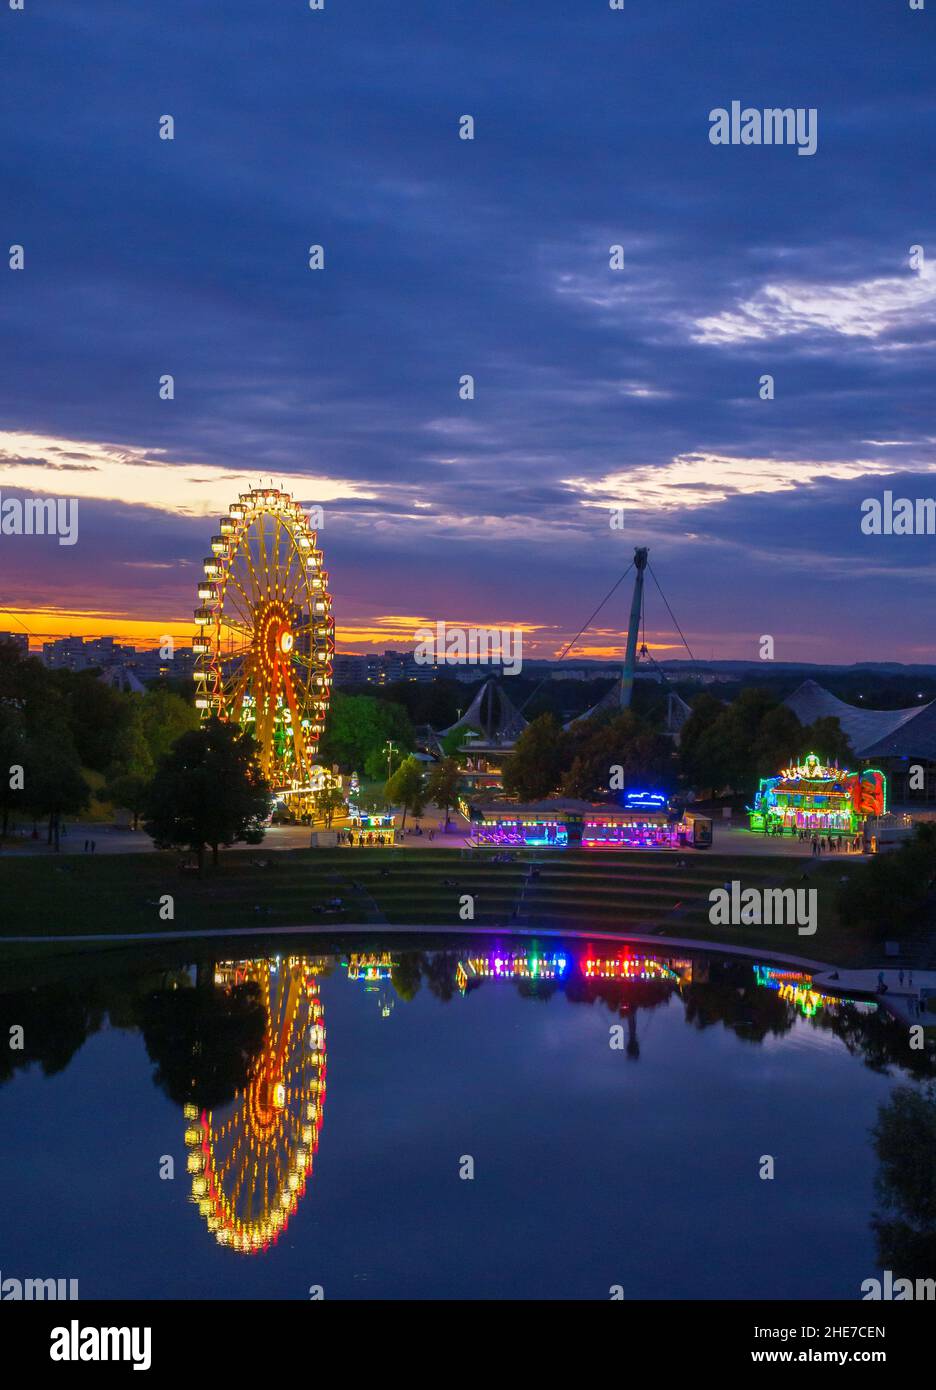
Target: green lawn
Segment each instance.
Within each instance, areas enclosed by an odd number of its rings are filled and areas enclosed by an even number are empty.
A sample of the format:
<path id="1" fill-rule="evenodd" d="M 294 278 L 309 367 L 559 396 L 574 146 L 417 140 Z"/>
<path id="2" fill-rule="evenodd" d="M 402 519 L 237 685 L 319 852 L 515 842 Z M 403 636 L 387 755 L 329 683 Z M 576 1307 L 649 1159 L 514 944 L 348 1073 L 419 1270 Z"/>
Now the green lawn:
<path id="1" fill-rule="evenodd" d="M 640 931 L 782 951 L 842 964 L 873 963 L 880 949 L 848 932 L 836 919 L 834 883 L 843 865 L 764 856 L 729 857 L 687 852 L 683 869 L 675 857 L 649 852 L 600 857 L 588 852 L 526 853 L 516 862 L 497 865 L 486 851 L 469 860 L 456 850 L 306 850 L 267 852 L 262 848 L 223 854 L 217 871 L 207 867 L 204 879 L 180 868 L 180 854 L 156 853 L 87 857 L 8 858 L 0 864 L 0 937 L 127 933 L 305 925 L 336 928 L 346 923 L 428 926 L 510 926 L 520 930 Z M 745 887 L 816 887 L 819 892 L 819 932 L 801 937 L 795 927 L 713 927 L 708 920 L 708 891 L 736 878 Z M 470 892 L 476 900 L 473 923 L 459 916 L 461 897 Z M 160 899 L 168 893 L 174 900 L 174 919 L 160 919 Z M 539 877 L 522 888 L 530 860 L 540 865 Z M 335 895 L 344 902 L 337 912 L 317 912 Z"/>

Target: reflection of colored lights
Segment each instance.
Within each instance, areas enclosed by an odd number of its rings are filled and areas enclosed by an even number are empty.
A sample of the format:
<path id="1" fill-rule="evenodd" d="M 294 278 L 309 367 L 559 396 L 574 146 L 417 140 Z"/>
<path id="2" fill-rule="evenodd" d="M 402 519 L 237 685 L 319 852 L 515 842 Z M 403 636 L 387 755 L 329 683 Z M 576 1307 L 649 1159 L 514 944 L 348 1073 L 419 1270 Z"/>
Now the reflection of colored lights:
<path id="1" fill-rule="evenodd" d="M 653 957 L 626 955 L 607 957 L 584 956 L 574 960 L 564 951 L 542 953 L 534 951 L 520 952 L 499 949 L 486 956 L 477 956 L 458 961 L 455 972 L 457 987 L 463 994 L 471 980 L 564 980 L 571 966 L 589 980 L 652 980 L 678 984 L 692 975 L 692 962 L 684 959 L 660 959 Z"/>
<path id="2" fill-rule="evenodd" d="M 258 984 L 267 1017 L 267 1046 L 256 1061 L 246 1087 L 236 1093 L 233 1110 L 223 1119 L 187 1103 L 184 1109 L 188 1172 L 192 1174 L 191 1198 L 218 1243 L 244 1253 L 259 1253 L 277 1241 L 304 1194 L 322 1126 L 326 1076 L 325 1033 L 314 964 L 302 956 L 276 960 L 219 962 L 214 979 L 223 987 L 249 982 Z M 306 1032 L 316 1050 L 304 1051 L 300 1042 Z"/>
<path id="3" fill-rule="evenodd" d="M 779 988 L 778 982 L 789 981 L 811 982 L 812 976 L 805 972 L 784 969 L 755 964 L 753 968 L 755 973 L 756 981 L 759 985 L 772 988 Z"/>
<path id="4" fill-rule="evenodd" d="M 348 979 L 370 983 L 375 983 L 391 979 L 393 964 L 390 952 L 365 954 L 352 953 L 347 963 Z"/>
<path id="5" fill-rule="evenodd" d="M 596 958 L 590 956 L 581 962 L 581 968 L 587 979 L 613 979 L 628 980 L 632 979 L 677 981 L 678 977 L 674 970 L 666 963 L 657 959 L 645 957 L 622 956 L 607 958 Z"/>
<path id="6" fill-rule="evenodd" d="M 846 1005 L 863 1013 L 875 1012 L 877 1006 L 872 1001 L 860 1001 L 841 996 L 830 996 L 812 988 L 812 976 L 806 972 L 784 969 L 756 964 L 753 968 L 757 985 L 777 991 L 781 999 L 798 1009 L 806 1017 L 814 1017 L 821 1008 L 836 1009 Z"/>
<path id="7" fill-rule="evenodd" d="M 513 953 L 497 951 L 487 956 L 474 957 L 459 962 L 456 971 L 456 982 L 463 993 L 470 979 L 507 979 L 550 980 L 563 978 L 568 967 L 568 956 L 563 952 L 541 954 L 537 952 Z"/>

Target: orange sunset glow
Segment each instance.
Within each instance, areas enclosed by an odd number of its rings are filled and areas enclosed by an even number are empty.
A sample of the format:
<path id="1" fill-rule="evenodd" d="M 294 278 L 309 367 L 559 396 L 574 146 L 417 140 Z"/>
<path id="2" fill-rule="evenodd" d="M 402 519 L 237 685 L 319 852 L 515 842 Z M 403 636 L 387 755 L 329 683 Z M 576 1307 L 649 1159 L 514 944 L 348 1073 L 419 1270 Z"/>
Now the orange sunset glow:
<path id="1" fill-rule="evenodd" d="M 0 630 L 28 633 L 31 651 L 39 651 L 43 643 L 71 636 L 87 639 L 107 636 L 140 649 L 157 649 L 168 634 L 176 645 L 189 646 L 196 630 L 191 620 L 178 616 L 161 619 L 141 619 L 109 610 L 77 610 L 51 607 L 33 609 L 21 608 L 0 610 Z M 336 639 L 340 651 L 384 650 L 387 646 L 406 649 L 415 645 L 415 632 L 444 620 L 448 627 L 509 629 L 523 632 L 526 654 L 556 660 L 572 637 L 534 624 L 431 617 L 412 615 L 384 615 L 373 619 L 336 625 Z M 584 641 L 569 652 L 567 660 L 622 660 L 624 653 L 623 634 L 621 640 L 598 643 Z M 649 651 L 664 653 L 675 650 L 676 642 L 648 639 L 646 644 Z"/>

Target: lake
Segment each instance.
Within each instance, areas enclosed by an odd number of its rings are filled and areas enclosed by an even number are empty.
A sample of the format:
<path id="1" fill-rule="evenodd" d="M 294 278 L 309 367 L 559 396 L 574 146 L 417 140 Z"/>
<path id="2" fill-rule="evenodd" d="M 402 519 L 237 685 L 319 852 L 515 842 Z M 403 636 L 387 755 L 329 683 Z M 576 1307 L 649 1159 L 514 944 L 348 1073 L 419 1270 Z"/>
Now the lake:
<path id="1" fill-rule="evenodd" d="M 933 1066 L 906 1051 L 905 1031 L 872 1003 L 823 999 L 802 975 L 708 953 L 649 956 L 638 946 L 487 939 L 419 952 L 372 939 L 323 955 L 298 955 L 294 943 L 249 959 L 180 955 L 15 967 L 0 998 L 0 1025 L 23 1028 L 24 1046 L 0 1063 L 0 1169 L 5 1193 L 0 1278 L 77 1278 L 80 1298 L 457 1298 L 608 1299 L 613 1287 L 626 1299 L 851 1298 L 882 1268 L 871 1227 L 876 1163 L 870 1132 L 894 1087 Z"/>

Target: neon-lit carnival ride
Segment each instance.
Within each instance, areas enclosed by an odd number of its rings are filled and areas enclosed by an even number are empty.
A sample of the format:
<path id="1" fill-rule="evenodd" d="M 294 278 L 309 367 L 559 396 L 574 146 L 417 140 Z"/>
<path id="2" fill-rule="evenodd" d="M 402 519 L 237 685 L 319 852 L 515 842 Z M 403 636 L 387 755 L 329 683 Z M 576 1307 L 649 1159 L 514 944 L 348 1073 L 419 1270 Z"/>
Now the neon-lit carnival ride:
<path id="1" fill-rule="evenodd" d="M 883 773 L 875 768 L 857 773 L 822 764 L 816 754 L 810 753 L 797 765 L 786 768 L 778 776 L 762 779 L 753 806 L 749 810 L 751 831 L 761 831 L 773 827 L 809 831 L 828 831 L 853 834 L 860 830 L 866 818 L 883 816 L 886 812 L 886 781 Z"/>
<path id="2" fill-rule="evenodd" d="M 191 1197 L 218 1243 L 243 1253 L 259 1252 L 274 1244 L 294 1213 L 310 1178 L 323 1118 L 326 1075 L 326 1047 L 322 1005 L 316 976 L 317 966 L 306 958 L 222 962 L 215 966 L 215 986 L 224 989 L 251 982 L 258 984 L 267 1020 L 265 1038 L 247 1084 L 220 1113 L 185 1106 L 187 1166 L 192 1179 Z"/>
<path id="3" fill-rule="evenodd" d="M 256 740 L 261 768 L 273 789 L 296 809 L 328 776 L 316 762 L 316 747 L 323 731 L 331 688 L 334 624 L 323 557 L 308 516 L 290 494 L 273 487 L 258 487 L 242 494 L 220 521 L 198 590 L 199 608 L 195 611 L 196 703 L 204 719 L 213 716 L 237 723 Z"/>

